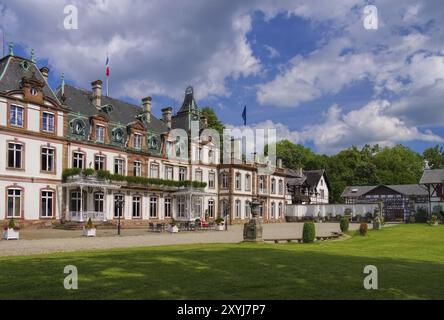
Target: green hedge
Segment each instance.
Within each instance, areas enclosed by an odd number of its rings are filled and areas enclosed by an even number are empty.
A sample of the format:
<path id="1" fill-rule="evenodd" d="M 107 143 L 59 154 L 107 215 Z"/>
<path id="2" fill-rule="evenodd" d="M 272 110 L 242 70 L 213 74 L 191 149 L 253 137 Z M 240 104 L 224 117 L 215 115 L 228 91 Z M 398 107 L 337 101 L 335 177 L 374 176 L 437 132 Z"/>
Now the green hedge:
<path id="1" fill-rule="evenodd" d="M 188 180 L 184 181 L 179 181 L 169 180 L 154 178 L 150 178 L 134 176 L 127 176 L 116 174 L 112 174 L 106 170 L 100 170 L 96 171 L 92 169 L 87 169 L 72 168 L 63 170 L 62 177 L 65 179 L 71 176 L 77 175 L 81 173 L 88 176 L 96 175 L 98 178 L 103 179 L 120 182 L 125 181 L 130 184 L 149 185 L 160 185 L 176 187 L 184 187 L 191 186 L 195 188 L 204 188 L 207 186 L 207 182 L 191 181 Z"/>
<path id="2" fill-rule="evenodd" d="M 303 226 L 303 242 L 306 243 L 310 243 L 314 241 L 315 239 L 315 224 L 312 222 L 305 222 Z"/>
<path id="3" fill-rule="evenodd" d="M 349 229 L 349 219 L 347 217 L 343 217 L 342 219 L 341 217 L 340 224 L 340 228 L 342 232 L 347 232 Z"/>

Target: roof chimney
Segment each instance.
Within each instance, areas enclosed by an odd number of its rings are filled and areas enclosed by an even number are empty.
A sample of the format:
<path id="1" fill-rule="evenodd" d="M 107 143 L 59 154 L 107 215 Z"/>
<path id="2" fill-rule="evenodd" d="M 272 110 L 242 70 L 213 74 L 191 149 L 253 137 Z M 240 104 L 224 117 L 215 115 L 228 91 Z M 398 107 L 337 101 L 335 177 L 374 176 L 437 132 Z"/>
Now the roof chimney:
<path id="1" fill-rule="evenodd" d="M 46 82 L 48 82 L 48 80 L 49 68 L 47 67 L 42 67 L 40 70 L 40 71 Z"/>
<path id="2" fill-rule="evenodd" d="M 102 87 L 102 82 L 101 80 L 97 80 L 91 83 L 92 87 L 92 101 L 94 106 L 98 108 L 101 106 Z"/>
<path id="3" fill-rule="evenodd" d="M 282 159 L 281 158 L 277 158 L 277 166 L 278 168 L 282 168 Z"/>
<path id="4" fill-rule="evenodd" d="M 161 110 L 162 112 L 162 118 L 165 124 L 167 125 L 168 129 L 171 129 L 172 119 L 172 108 L 170 107 L 166 107 Z"/>
<path id="5" fill-rule="evenodd" d="M 148 97 L 142 98 L 142 105 L 143 113 L 145 114 L 147 122 L 150 122 L 151 110 L 151 103 L 152 99 L 150 96 L 146 96 Z"/>
<path id="6" fill-rule="evenodd" d="M 207 117 L 203 116 L 201 118 L 203 125 L 203 129 L 209 128 L 208 127 L 208 121 Z"/>

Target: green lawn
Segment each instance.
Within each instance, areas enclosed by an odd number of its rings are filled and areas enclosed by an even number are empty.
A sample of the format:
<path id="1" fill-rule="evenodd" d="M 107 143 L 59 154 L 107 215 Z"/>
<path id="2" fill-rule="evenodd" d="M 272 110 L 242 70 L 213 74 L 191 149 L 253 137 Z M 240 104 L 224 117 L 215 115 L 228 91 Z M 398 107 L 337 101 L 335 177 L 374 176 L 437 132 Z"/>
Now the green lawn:
<path id="1" fill-rule="evenodd" d="M 355 236 L 350 240 L 309 244 L 224 244 L 172 246 L 70 253 L 0 258 L 0 299 L 22 298 L 27 299 L 248 299 L 444 299 L 444 225 L 433 227 L 425 225 L 399 225 L 379 231 L 371 231 L 367 237 Z M 69 264 L 77 265 L 79 273 L 79 290 L 65 290 L 63 286 L 63 267 Z M 370 264 L 377 265 L 379 274 L 379 290 L 365 290 L 363 286 L 363 267 Z"/>

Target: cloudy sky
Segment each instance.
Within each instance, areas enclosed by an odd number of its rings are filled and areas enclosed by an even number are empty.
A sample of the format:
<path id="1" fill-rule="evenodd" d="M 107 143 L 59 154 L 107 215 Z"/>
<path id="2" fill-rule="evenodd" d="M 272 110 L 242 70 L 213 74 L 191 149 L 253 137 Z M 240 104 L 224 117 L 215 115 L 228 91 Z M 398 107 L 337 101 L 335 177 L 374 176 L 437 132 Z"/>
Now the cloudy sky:
<path id="1" fill-rule="evenodd" d="M 213 106 L 222 121 L 231 126 L 242 126 L 242 106 L 247 105 L 249 126 L 256 128 L 276 128 L 278 136 L 312 147 L 316 152 L 331 153 L 348 146 L 378 143 L 384 145 L 402 143 L 419 151 L 444 141 L 444 29 L 444 7 L 441 0 L 391 0 L 379 1 L 345 0 L 341 1 L 321 0 L 302 1 L 256 0 L 243 1 L 209 0 L 152 1 L 132 0 L 61 1 L 47 0 L 0 0 L 0 26 L 6 30 L 6 41 L 14 41 L 16 53 L 29 57 L 30 47 L 35 49 L 39 65 L 49 65 L 51 84 L 57 87 L 62 71 L 70 84 L 88 88 L 92 80 L 104 78 L 106 54 L 109 53 L 111 66 L 110 95 L 135 103 L 145 96 L 153 95 L 153 107 L 156 114 L 165 106 L 179 107 L 186 86 L 193 85 L 199 106 Z M 78 30 L 64 29 L 64 7 L 71 3 L 78 9 Z M 378 29 L 364 28 L 364 6 L 373 3 L 378 10 Z"/>

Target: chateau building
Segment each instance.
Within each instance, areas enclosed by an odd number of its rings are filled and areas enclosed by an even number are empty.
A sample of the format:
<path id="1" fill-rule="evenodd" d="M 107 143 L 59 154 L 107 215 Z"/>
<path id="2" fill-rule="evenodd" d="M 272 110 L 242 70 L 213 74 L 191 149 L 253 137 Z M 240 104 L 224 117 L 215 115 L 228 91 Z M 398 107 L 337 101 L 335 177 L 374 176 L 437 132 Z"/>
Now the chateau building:
<path id="1" fill-rule="evenodd" d="M 175 115 L 171 107 L 163 108 L 161 120 L 153 114 L 150 97 L 142 98 L 140 107 L 103 95 L 101 80 L 94 81 L 90 91 L 62 83 L 56 90 L 51 89 L 48 80 L 49 69 L 45 67 L 39 69 L 34 60 L 15 56 L 12 52 L 0 60 L 0 150 L 4 150 L 6 156 L 0 157 L 0 191 L 5 193 L 0 198 L 0 220 L 14 218 L 25 224 L 50 224 L 60 220 L 82 222 L 89 219 L 114 223 L 119 216 L 123 224 L 141 224 L 152 222 L 175 220 L 191 221 L 197 218 L 213 219 L 227 216 L 230 223 L 240 223 L 249 218 L 249 202 L 256 197 L 261 201 L 261 218 L 267 222 L 284 221 L 286 190 L 286 170 L 279 165 L 271 171 L 261 170 L 265 165 L 255 160 L 249 163 L 234 155 L 229 162 L 221 163 L 217 132 L 207 128 L 207 121 L 196 104 L 192 87 L 186 89 L 183 103 Z"/>

